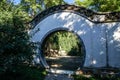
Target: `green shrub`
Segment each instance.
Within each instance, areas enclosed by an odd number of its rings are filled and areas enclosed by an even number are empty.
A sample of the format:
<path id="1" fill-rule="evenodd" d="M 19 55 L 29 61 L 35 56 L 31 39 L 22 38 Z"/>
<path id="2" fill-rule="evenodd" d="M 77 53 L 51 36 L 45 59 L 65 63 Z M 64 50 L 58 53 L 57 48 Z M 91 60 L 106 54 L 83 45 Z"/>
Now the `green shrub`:
<path id="1" fill-rule="evenodd" d="M 4 73 L 0 74 L 0 80 L 44 80 L 45 74 L 46 76 L 46 71 L 44 69 L 40 68 L 33 67 L 27 66 L 23 65 L 25 66 L 22 65 L 21 67 L 21 65 L 16 67 L 16 71 L 7 71 Z"/>
<path id="2" fill-rule="evenodd" d="M 92 75 L 92 76 L 88 78 L 82 75 L 74 75 L 73 78 L 74 76 L 74 80 L 120 80 L 120 78 L 113 76 L 107 76 L 105 77 Z"/>
<path id="3" fill-rule="evenodd" d="M 73 78 L 74 76 L 74 80 L 97 80 L 91 77 L 89 78 L 82 76 L 84 75 L 74 75 Z"/>

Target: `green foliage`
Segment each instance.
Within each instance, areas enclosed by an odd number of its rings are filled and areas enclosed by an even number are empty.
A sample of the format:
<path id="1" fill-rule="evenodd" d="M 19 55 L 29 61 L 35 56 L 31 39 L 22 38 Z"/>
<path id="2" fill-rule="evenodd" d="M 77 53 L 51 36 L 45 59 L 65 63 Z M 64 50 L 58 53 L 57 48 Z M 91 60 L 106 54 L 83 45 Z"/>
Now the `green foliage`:
<path id="1" fill-rule="evenodd" d="M 60 5 L 65 4 L 64 0 L 44 0 L 45 9 L 46 9 L 53 6 L 58 5 Z"/>
<path id="2" fill-rule="evenodd" d="M 58 41 L 59 43 L 59 49 L 61 50 L 65 50 L 68 54 L 69 55 L 80 55 L 81 51 L 80 53 L 80 49 L 81 47 L 80 42 L 78 38 L 79 37 L 74 34 L 69 32 L 61 31 L 63 32 L 58 32 L 58 34 L 56 33 L 59 39 Z"/>
<path id="3" fill-rule="evenodd" d="M 40 12 L 48 8 L 56 5 L 63 4 L 65 3 L 64 0 L 21 0 L 21 3 L 19 4 L 21 4 L 23 9 L 33 18 Z"/>
<path id="4" fill-rule="evenodd" d="M 75 0 L 75 4 L 78 5 L 86 7 L 95 11 L 104 12 L 109 12 L 116 11 L 120 11 L 120 3 L 119 5 L 120 1 L 120 0 L 81 0 L 83 1 L 79 0 Z"/>
<path id="5" fill-rule="evenodd" d="M 76 5 L 85 7 L 89 8 L 92 1 L 93 0 L 81 0 L 83 1 L 79 0 L 74 0 L 74 4 Z"/>
<path id="6" fill-rule="evenodd" d="M 22 6 L 22 7 L 24 10 L 25 11 L 29 14 L 32 18 L 35 17 L 36 14 L 42 10 L 42 6 L 43 2 L 42 0 L 38 1 L 40 0 L 35 1 L 37 0 L 21 0 L 20 6 L 21 4 Z"/>
<path id="7" fill-rule="evenodd" d="M 41 69 L 37 69 L 29 66 L 23 66 L 21 65 L 25 64 L 29 65 L 31 62 L 33 53 L 33 49 L 32 45 L 29 41 L 29 39 L 28 30 L 30 26 L 27 24 L 25 23 L 28 22 L 30 19 L 29 14 L 24 11 L 23 7 L 22 7 L 19 5 L 12 5 L 4 1 L 6 1 L 7 0 L 2 0 L 5 2 L 1 2 L 0 4 L 2 4 L 0 8 L 0 80 L 27 80 L 25 79 L 32 80 L 43 80 L 44 76 L 46 73 L 45 71 Z M 7 6 L 11 5 L 9 9 Z M 5 6 L 6 5 L 6 8 Z"/>
<path id="8" fill-rule="evenodd" d="M 119 77 L 111 76 L 105 76 L 107 77 L 103 76 L 105 77 L 100 76 L 100 73 L 99 76 L 92 75 L 91 77 L 86 77 L 83 75 L 73 75 L 74 79 L 77 80 L 120 80 L 120 78 Z"/>
<path id="9" fill-rule="evenodd" d="M 41 68 L 32 67 L 24 65 L 18 65 L 20 66 L 16 66 L 16 71 L 12 72 L 14 71 L 8 71 L 4 73 L 0 74 L 0 80 L 44 80 L 45 75 L 47 74 L 45 70 Z"/>
<path id="10" fill-rule="evenodd" d="M 119 5 L 120 1 L 120 0 L 92 0 L 91 5 L 90 3 L 91 8 L 97 11 L 106 12 L 106 11 L 110 12 L 115 11 L 120 11 L 120 3 Z"/>
<path id="11" fill-rule="evenodd" d="M 80 39 L 77 38 L 79 37 L 74 34 L 70 32 L 64 31 L 59 31 L 57 32 L 56 32 L 52 34 L 46 39 L 44 43 L 43 50 L 44 51 L 46 52 L 47 49 L 48 52 L 46 53 L 49 53 L 50 49 L 55 50 L 61 51 L 65 51 L 68 55 L 74 56 L 77 55 L 75 56 L 79 55 L 83 55 L 81 53 L 81 44 Z"/>
<path id="12" fill-rule="evenodd" d="M 45 73 L 46 75 L 46 72 L 42 71 L 44 73 L 39 72 L 38 69 L 30 68 L 29 66 L 25 67 L 21 66 L 23 64 L 28 64 L 31 62 L 32 58 L 33 51 L 31 45 L 29 41 L 29 37 L 27 31 L 28 30 L 30 26 L 26 24 L 31 19 L 37 14 L 43 10 L 55 5 L 62 4 L 64 4 L 64 1 L 62 0 L 51 0 L 53 1 L 47 0 L 21 0 L 20 4 L 16 5 L 15 6 L 12 0 L 1 0 L 0 3 L 0 79 L 11 80 L 27 80 L 25 79 L 32 80 L 43 80 L 43 77 L 41 77 L 45 75 L 39 75 Z M 57 40 L 56 38 L 55 40 Z M 58 44 L 57 42 L 56 44 Z M 53 47 L 55 47 L 54 45 Z"/>
<path id="13" fill-rule="evenodd" d="M 82 75 L 73 75 L 74 79 L 77 80 L 97 80 L 95 78 L 89 77 L 90 78 L 85 77 Z"/>
<path id="14" fill-rule="evenodd" d="M 0 11 L 7 11 L 12 9 L 13 3 L 12 4 L 11 0 L 10 1 L 8 0 L 9 1 L 4 0 L 0 0 Z"/>
<path id="15" fill-rule="evenodd" d="M 29 41 L 29 37 L 27 32 L 28 26 L 24 24 L 25 20 L 26 22 L 28 18 L 26 17 L 27 15 L 19 9 L 15 7 L 11 7 L 11 9 L 10 10 L 6 8 L 7 10 L 5 11 L 1 9 L 3 8 L 1 7 L 0 18 L 0 38 L 1 36 L 0 41 L 0 73 L 5 71 L 8 70 L 14 71 L 15 67 L 16 66 L 24 62 L 30 63 L 28 62 L 32 59 L 31 55 L 32 57 L 32 49 L 31 45 Z"/>

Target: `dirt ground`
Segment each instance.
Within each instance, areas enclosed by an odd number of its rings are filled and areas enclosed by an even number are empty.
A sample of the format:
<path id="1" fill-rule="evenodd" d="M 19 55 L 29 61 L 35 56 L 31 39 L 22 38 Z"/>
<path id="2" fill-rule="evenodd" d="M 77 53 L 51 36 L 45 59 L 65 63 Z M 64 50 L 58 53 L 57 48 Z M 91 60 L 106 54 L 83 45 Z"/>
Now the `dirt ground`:
<path id="1" fill-rule="evenodd" d="M 47 63 L 51 66 L 49 67 L 57 69 L 70 70 L 77 70 L 81 65 L 82 67 L 82 60 L 84 60 L 80 57 L 78 56 L 60 56 L 56 57 L 46 57 Z"/>

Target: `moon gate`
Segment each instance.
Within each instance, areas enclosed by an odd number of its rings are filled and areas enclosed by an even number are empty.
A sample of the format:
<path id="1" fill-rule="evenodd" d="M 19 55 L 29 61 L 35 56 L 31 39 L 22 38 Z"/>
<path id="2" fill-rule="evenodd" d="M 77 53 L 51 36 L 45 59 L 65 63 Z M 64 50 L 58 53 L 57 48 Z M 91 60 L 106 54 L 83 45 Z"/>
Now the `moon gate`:
<path id="1" fill-rule="evenodd" d="M 119 63 L 120 57 L 120 34 L 120 14 L 119 12 L 101 13 L 96 13 L 92 11 L 85 8 L 72 5 L 58 5 L 60 6 L 55 6 L 48 9 L 44 11 L 39 14 L 31 21 L 31 25 L 33 25 L 33 27 L 30 32 L 31 37 L 30 41 L 34 43 L 38 43 L 39 48 L 38 51 L 40 62 L 41 63 L 47 68 L 49 65 L 47 65 L 45 58 L 43 58 L 41 51 L 41 45 L 45 37 L 53 31 L 56 30 L 65 30 L 70 31 L 76 34 L 82 39 L 85 49 L 86 56 L 85 57 L 85 61 L 83 65 L 83 67 L 100 67 L 113 67 L 120 68 L 120 61 Z"/>

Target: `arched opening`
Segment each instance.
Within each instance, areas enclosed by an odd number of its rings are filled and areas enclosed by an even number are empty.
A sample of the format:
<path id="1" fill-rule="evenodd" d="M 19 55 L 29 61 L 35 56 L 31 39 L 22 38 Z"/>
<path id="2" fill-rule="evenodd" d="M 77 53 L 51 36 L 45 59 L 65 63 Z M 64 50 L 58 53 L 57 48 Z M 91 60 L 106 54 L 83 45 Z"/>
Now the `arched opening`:
<path id="1" fill-rule="evenodd" d="M 54 31 L 48 34 L 44 39 L 41 46 L 41 50 L 43 54 L 44 58 L 45 56 L 46 61 L 50 68 L 53 68 L 63 70 L 69 70 L 74 71 L 83 66 L 85 58 L 85 48 L 83 42 L 80 37 L 72 32 L 65 30 L 56 30 L 58 31 Z"/>

